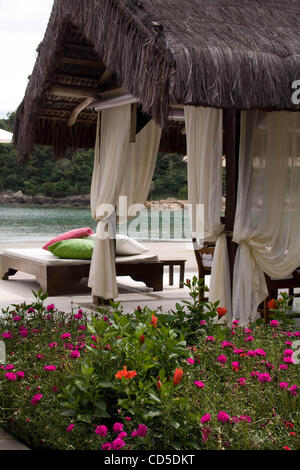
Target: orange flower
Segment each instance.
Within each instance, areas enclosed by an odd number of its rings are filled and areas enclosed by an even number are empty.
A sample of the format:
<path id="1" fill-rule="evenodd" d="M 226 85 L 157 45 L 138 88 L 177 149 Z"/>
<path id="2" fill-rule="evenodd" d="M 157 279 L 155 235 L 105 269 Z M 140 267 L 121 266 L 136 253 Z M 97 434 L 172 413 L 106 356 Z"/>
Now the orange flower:
<path id="1" fill-rule="evenodd" d="M 179 384 L 181 381 L 183 374 L 183 369 L 181 368 L 176 368 L 174 373 L 173 380 L 173 385 L 175 386 L 179 385 Z"/>
<path id="2" fill-rule="evenodd" d="M 217 311 L 219 318 L 224 317 L 222 316 L 226 315 L 227 311 L 227 309 L 223 307 L 219 307 L 218 306 Z"/>
<path id="3" fill-rule="evenodd" d="M 276 309 L 277 305 L 277 301 L 275 299 L 271 299 L 267 304 L 267 308 L 270 309 Z"/>
<path id="4" fill-rule="evenodd" d="M 157 384 L 157 388 L 159 391 L 162 385 L 162 383 L 158 378 L 157 382 L 156 386 Z"/>
<path id="5" fill-rule="evenodd" d="M 115 375 L 115 377 L 121 380 L 124 376 L 125 379 L 127 379 L 131 378 L 137 375 L 137 372 L 135 370 L 131 371 L 127 371 L 127 367 L 125 364 L 123 367 L 123 370 L 118 371 Z"/>
<path id="6" fill-rule="evenodd" d="M 150 322 L 150 324 L 152 324 L 155 329 L 157 327 L 157 323 L 158 317 L 156 317 L 152 312 L 152 318 Z"/>

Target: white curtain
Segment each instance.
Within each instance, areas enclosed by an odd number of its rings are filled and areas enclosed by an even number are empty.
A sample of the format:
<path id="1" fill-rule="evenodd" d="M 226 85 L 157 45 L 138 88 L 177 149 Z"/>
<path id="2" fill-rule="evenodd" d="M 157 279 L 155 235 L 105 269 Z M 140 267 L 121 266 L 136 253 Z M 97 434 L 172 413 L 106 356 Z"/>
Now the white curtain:
<path id="1" fill-rule="evenodd" d="M 115 208 L 119 211 L 119 196 L 126 196 L 128 205 L 143 203 L 147 198 L 151 183 L 158 151 L 161 134 L 161 128 L 152 120 L 137 134 L 135 143 L 130 143 L 131 105 L 126 105 L 105 110 L 98 117 L 97 131 L 95 147 L 94 166 L 91 189 L 91 209 L 92 217 L 98 221 L 97 234 L 92 260 L 88 285 L 92 288 L 92 295 L 99 296 L 109 300 L 118 296 L 115 265 L 114 242 L 115 230 L 114 226 L 115 216 L 109 208 Z M 100 233 L 104 234 L 109 227 L 108 238 L 98 237 Z M 106 208 L 105 204 L 111 206 Z"/>
<path id="2" fill-rule="evenodd" d="M 257 111 L 242 112 L 237 206 L 234 229 L 233 240 L 239 244 L 234 268 L 233 291 L 233 318 L 240 319 L 241 325 L 257 318 L 257 308 L 267 295 L 267 289 L 264 272 L 273 278 L 284 278 L 300 265 L 300 113 L 274 112 L 264 113 Z"/>
<path id="3" fill-rule="evenodd" d="M 222 147 L 223 143 L 222 120 L 222 110 L 189 106 L 185 106 L 185 112 L 186 134 L 187 140 L 189 204 L 193 206 L 200 204 L 204 205 L 203 223 L 204 227 L 204 239 L 216 242 L 212 268 L 209 296 L 209 300 L 213 302 L 220 300 L 220 305 L 227 308 L 226 322 L 231 320 L 231 294 L 227 243 L 223 225 L 220 221 L 222 196 Z M 192 233 L 197 225 L 197 211 L 193 210 L 191 218 Z"/>

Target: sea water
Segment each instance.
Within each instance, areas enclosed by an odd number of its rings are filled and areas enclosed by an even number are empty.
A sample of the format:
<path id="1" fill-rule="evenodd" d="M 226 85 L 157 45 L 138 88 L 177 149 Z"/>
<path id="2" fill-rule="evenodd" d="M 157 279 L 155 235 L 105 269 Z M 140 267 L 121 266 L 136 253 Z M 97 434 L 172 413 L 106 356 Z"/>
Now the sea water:
<path id="1" fill-rule="evenodd" d="M 92 219 L 89 208 L 72 208 L 37 206 L 29 206 L 0 206 L 0 241 L 21 242 L 23 241 L 46 240 L 59 234 L 76 228 L 89 227 L 96 232 L 96 222 Z M 189 224 L 189 216 L 187 210 L 153 210 L 149 211 L 146 209 L 141 212 L 139 216 L 132 220 L 126 225 L 119 226 L 117 231 L 142 240 L 178 240 L 191 239 Z"/>

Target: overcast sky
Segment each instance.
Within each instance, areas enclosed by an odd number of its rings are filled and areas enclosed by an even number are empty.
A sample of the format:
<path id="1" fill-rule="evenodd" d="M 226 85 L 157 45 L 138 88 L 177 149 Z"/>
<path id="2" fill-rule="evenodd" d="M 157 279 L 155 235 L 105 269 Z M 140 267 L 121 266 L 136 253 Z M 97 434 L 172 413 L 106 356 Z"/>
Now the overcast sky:
<path id="1" fill-rule="evenodd" d="M 36 59 L 36 49 L 43 38 L 50 15 L 53 3 L 53 0 L 0 0 L 0 47 L 1 61 L 0 84 L 0 117 L 5 117 L 8 112 L 15 111 L 23 98 L 28 81 L 28 77 L 31 73 Z"/>

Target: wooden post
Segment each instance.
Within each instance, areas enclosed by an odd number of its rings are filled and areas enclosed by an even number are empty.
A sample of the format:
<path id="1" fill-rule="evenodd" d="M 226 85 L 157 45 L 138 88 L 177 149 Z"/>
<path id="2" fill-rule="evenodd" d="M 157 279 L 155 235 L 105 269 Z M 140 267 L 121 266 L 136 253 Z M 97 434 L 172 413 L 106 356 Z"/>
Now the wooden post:
<path id="1" fill-rule="evenodd" d="M 227 239 L 228 252 L 229 258 L 230 272 L 231 288 L 233 281 L 233 271 L 237 244 L 232 241 L 232 234 L 234 226 L 235 215 L 236 211 L 237 197 L 238 173 L 239 155 L 240 127 L 240 111 L 230 110 L 223 110 L 223 153 L 226 158 L 226 198 L 225 221 L 225 231 L 228 232 Z"/>

